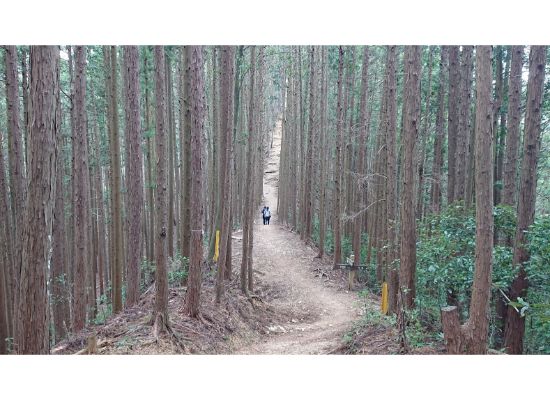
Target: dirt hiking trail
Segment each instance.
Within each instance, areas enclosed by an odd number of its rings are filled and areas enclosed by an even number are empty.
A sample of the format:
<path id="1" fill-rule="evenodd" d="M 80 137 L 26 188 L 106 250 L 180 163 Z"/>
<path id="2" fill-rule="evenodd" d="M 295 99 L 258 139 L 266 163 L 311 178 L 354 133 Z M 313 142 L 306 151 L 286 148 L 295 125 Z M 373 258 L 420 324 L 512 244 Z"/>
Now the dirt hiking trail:
<path id="1" fill-rule="evenodd" d="M 255 217 L 254 232 L 254 267 L 256 278 L 277 294 L 271 297 L 270 304 L 290 317 L 287 323 L 268 327 L 268 334 L 251 344 L 237 350 L 235 354 L 324 354 L 329 353 L 341 344 L 343 335 L 351 328 L 353 321 L 357 320 L 362 312 L 358 295 L 344 290 L 344 286 L 329 279 L 327 272 L 332 269 L 331 261 L 316 259 L 317 251 L 300 240 L 299 236 L 280 224 L 276 211 L 279 170 L 279 157 L 281 145 L 281 125 L 279 121 L 275 129 L 272 146 L 264 175 L 264 185 L 263 190 L 264 204 L 270 207 L 272 217 L 269 225 L 263 225 L 259 208 Z"/>

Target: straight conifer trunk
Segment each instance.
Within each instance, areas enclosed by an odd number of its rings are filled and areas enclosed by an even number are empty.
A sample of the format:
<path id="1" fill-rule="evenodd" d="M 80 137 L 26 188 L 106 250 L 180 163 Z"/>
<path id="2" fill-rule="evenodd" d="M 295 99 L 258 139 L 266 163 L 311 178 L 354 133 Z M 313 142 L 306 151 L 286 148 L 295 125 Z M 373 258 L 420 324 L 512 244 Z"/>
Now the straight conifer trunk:
<path id="1" fill-rule="evenodd" d="M 233 123 L 233 89 L 235 49 L 231 46 L 226 46 L 221 48 L 221 70 L 222 74 L 221 78 L 220 113 L 220 124 L 221 136 L 223 140 L 221 144 L 221 151 L 224 155 L 219 167 L 224 169 L 223 180 L 223 189 L 219 192 L 225 197 L 221 202 L 222 214 L 220 238 L 220 246 L 217 277 L 216 284 L 216 303 L 219 303 L 224 292 L 224 285 L 225 273 L 230 236 L 231 193 L 231 162 Z"/>
<path id="2" fill-rule="evenodd" d="M 162 332 L 169 325 L 168 312 L 168 287 L 167 264 L 167 173 L 167 155 L 166 100 L 165 91 L 166 87 L 165 76 L 165 55 L 163 46 L 155 46 L 154 50 L 155 66 L 155 88 L 156 110 L 156 142 L 157 172 L 156 214 L 157 226 L 157 230 L 155 238 L 156 263 L 155 286 L 155 298 L 154 317 L 153 319 L 156 333 Z"/>
<path id="3" fill-rule="evenodd" d="M 365 154 L 369 131 L 367 116 L 367 106 L 369 91 L 368 81 L 369 65 L 369 47 L 364 45 L 363 54 L 363 59 L 361 81 L 361 89 L 359 125 L 360 132 L 358 157 L 357 164 L 357 181 L 355 189 L 355 215 L 353 237 L 353 242 L 354 266 L 361 265 L 361 240 L 362 216 L 364 212 L 364 193 L 368 190 L 363 188 L 361 181 L 364 174 Z M 351 278 L 353 283 L 354 276 Z"/>
<path id="4" fill-rule="evenodd" d="M 476 46 L 476 122 L 475 147 L 476 169 L 475 175 L 476 197 L 476 231 L 475 268 L 469 317 L 465 324 L 460 326 L 457 306 L 451 306 L 442 308 L 442 323 L 448 353 L 453 354 L 465 353 L 470 354 L 487 354 L 487 344 L 489 324 L 489 310 L 491 286 L 493 239 L 493 178 L 492 157 L 488 157 L 492 152 L 492 110 L 491 97 L 492 89 L 491 46 Z"/>
<path id="5" fill-rule="evenodd" d="M 320 138 L 319 142 L 320 174 L 319 223 L 319 250 L 318 257 L 322 258 L 324 254 L 326 225 L 326 205 L 327 201 L 326 196 L 327 179 L 326 142 L 327 110 L 327 80 L 326 75 L 327 53 L 325 46 L 321 46 L 321 80 L 320 111 Z"/>
<path id="6" fill-rule="evenodd" d="M 90 238 L 88 228 L 87 211 L 90 205 L 89 191 L 87 183 L 88 179 L 87 140 L 86 92 L 86 50 L 81 46 L 75 46 L 75 53 L 74 109 L 74 130 L 73 147 L 74 167 L 73 200 L 74 222 L 74 239 L 73 243 L 74 249 L 74 295 L 73 328 L 74 332 L 78 332 L 85 327 L 86 319 L 86 277 L 89 266 L 89 258 L 88 247 Z"/>
<path id="7" fill-rule="evenodd" d="M 445 79 L 446 75 L 448 54 L 446 46 L 441 46 L 439 79 L 438 104 L 438 110 L 436 116 L 436 123 L 434 145 L 434 150 L 432 174 L 432 182 L 430 199 L 431 207 L 431 212 L 435 214 L 439 214 L 441 209 L 441 200 L 442 196 L 441 189 L 441 179 L 443 164 L 443 145 L 445 133 L 444 125 L 445 115 L 444 117 L 445 94 Z"/>
<path id="8" fill-rule="evenodd" d="M 334 184 L 333 207 L 333 215 L 334 259 L 334 266 L 341 262 L 342 255 L 341 242 L 341 220 L 340 216 L 341 210 L 341 183 L 342 157 L 341 153 L 343 144 L 344 114 L 343 109 L 343 67 L 344 51 L 342 46 L 339 46 L 338 76 L 337 87 L 337 108 L 336 112 L 337 118 L 336 125 L 336 162 L 334 170 Z"/>
<path id="9" fill-rule="evenodd" d="M 418 135 L 420 120 L 420 110 L 421 46 L 407 46 L 405 52 L 404 100 L 403 131 L 402 139 L 404 150 L 402 173 L 401 210 L 401 238 L 399 278 L 401 295 L 404 305 L 408 309 L 413 309 L 416 292 L 416 227 L 414 193 L 414 176 L 415 142 Z"/>
<path id="10" fill-rule="evenodd" d="M 252 254 L 249 255 L 249 249 L 250 233 L 253 228 L 252 224 L 254 215 L 253 187 L 252 183 L 254 172 L 253 167 L 254 149 L 253 145 L 254 141 L 255 93 L 254 94 L 255 81 L 256 47 L 252 45 L 250 59 L 250 72 L 249 95 L 247 149 L 247 157 L 246 178 L 245 191 L 246 199 L 243 203 L 243 226 L 242 255 L 240 275 L 241 291 L 246 295 L 248 291 L 248 265 L 252 259 Z"/>
<path id="11" fill-rule="evenodd" d="M 141 225 L 143 197 L 142 187 L 143 183 L 142 171 L 141 146 L 140 104 L 139 99 L 140 94 L 139 79 L 139 52 L 137 46 L 124 46 L 124 66 L 127 79 L 125 91 L 126 97 L 126 108 L 125 112 L 126 124 L 126 141 L 128 148 L 127 172 L 128 176 L 127 184 L 128 190 L 128 208 L 127 212 L 128 218 L 127 267 L 127 296 L 126 307 L 130 307 L 138 303 L 139 297 L 139 278 L 142 235 Z"/>
<path id="12" fill-rule="evenodd" d="M 18 317 L 16 321 L 15 350 L 17 354 L 49 354 L 47 279 L 49 256 L 49 237 L 52 232 L 52 226 L 55 191 L 55 180 L 57 151 L 56 146 L 56 119 L 57 97 L 59 93 L 58 68 L 59 52 L 58 46 L 31 46 L 30 52 L 31 68 L 30 80 L 31 124 L 29 135 L 29 192 L 23 228 L 22 259 L 19 292 Z"/>
<path id="13" fill-rule="evenodd" d="M 517 211 L 517 222 L 514 246 L 513 265 L 520 265 L 519 273 L 512 283 L 509 298 L 516 302 L 518 297 L 524 297 L 528 288 L 528 280 L 524 265 L 531 258 L 526 246 L 526 231 L 534 222 L 536 198 L 538 156 L 540 152 L 542 104 L 547 50 L 547 46 L 531 46 L 529 61 L 528 93 L 524 128 L 523 155 L 520 177 Z M 523 350 L 523 343 L 525 328 L 525 319 L 513 307 L 509 306 L 507 311 L 505 329 L 505 348 L 509 354 L 521 354 Z"/>
<path id="14" fill-rule="evenodd" d="M 397 57 L 397 50 L 396 46 L 388 46 L 387 51 L 386 72 L 387 86 L 385 89 L 386 104 L 385 123 L 386 147 L 386 163 L 385 165 L 387 174 L 385 179 L 386 193 L 386 214 L 387 238 L 386 263 L 384 264 L 389 272 L 386 276 L 389 284 L 389 313 L 395 313 L 397 309 L 397 299 L 399 284 L 399 274 L 395 261 L 398 257 L 397 216 L 398 205 L 397 196 L 398 182 L 396 146 L 397 148 L 397 79 L 396 75 Z"/>
<path id="15" fill-rule="evenodd" d="M 508 129 L 506 141 L 506 147 L 504 171 L 504 184 L 502 194 L 502 204 L 513 206 L 515 201 L 517 186 L 517 169 L 520 134 L 521 104 L 521 77 L 523 62 L 523 46 L 512 46 L 508 107 Z"/>
<path id="16" fill-rule="evenodd" d="M 203 48 L 199 46 L 190 46 L 187 50 L 190 62 L 190 75 L 189 79 L 191 83 L 190 89 L 191 119 L 191 173 L 192 177 L 191 196 L 191 236 L 189 276 L 188 285 L 185 302 L 185 310 L 190 317 L 195 317 L 199 314 L 201 278 L 201 267 L 203 260 L 203 238 L 202 227 L 203 207 L 202 200 L 203 184 L 202 179 L 203 175 L 202 158 L 202 137 L 204 130 L 205 109 L 203 67 Z"/>

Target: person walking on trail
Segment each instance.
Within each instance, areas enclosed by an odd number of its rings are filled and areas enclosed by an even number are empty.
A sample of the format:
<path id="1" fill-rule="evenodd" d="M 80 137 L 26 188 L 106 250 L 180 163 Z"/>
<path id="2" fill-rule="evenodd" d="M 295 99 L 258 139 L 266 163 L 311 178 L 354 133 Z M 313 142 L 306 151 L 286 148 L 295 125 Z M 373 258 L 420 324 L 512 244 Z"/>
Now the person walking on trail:
<path id="1" fill-rule="evenodd" d="M 271 224 L 270 223 L 271 214 L 269 208 L 270 207 L 266 207 L 264 214 L 264 217 L 267 222 L 267 225 Z"/>
<path id="2" fill-rule="evenodd" d="M 266 218 L 265 213 L 267 208 L 268 207 L 264 206 L 261 212 L 263 220 L 263 225 L 266 225 Z"/>

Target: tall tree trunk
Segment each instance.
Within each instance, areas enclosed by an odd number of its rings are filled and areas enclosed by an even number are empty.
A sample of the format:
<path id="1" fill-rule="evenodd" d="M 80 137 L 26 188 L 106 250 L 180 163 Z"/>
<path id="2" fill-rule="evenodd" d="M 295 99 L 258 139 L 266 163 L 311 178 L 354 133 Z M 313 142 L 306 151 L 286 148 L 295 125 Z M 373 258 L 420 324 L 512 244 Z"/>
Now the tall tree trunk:
<path id="1" fill-rule="evenodd" d="M 322 258 L 324 254 L 326 225 L 326 205 L 327 201 L 326 196 L 327 179 L 326 154 L 326 137 L 327 115 L 327 79 L 326 75 L 327 55 L 327 51 L 325 46 L 321 46 L 321 80 L 320 111 L 320 138 L 319 142 L 320 174 L 319 225 L 319 250 L 318 257 Z"/>
<path id="2" fill-rule="evenodd" d="M 181 48 L 183 56 L 181 60 L 184 72 L 180 78 L 183 79 L 181 85 L 180 112 L 180 140 L 183 139 L 182 144 L 183 176 L 182 185 L 183 189 L 182 206 L 182 250 L 182 256 L 186 257 L 190 257 L 190 217 L 191 213 L 190 204 L 190 198 L 191 194 L 190 190 L 192 177 L 191 176 L 191 160 L 190 145 L 191 135 L 190 131 L 191 127 L 191 109 L 189 100 L 190 84 L 188 77 L 190 73 L 190 62 L 188 58 L 189 54 L 186 47 Z"/>
<path id="3" fill-rule="evenodd" d="M 362 179 L 365 173 L 364 163 L 365 161 L 365 153 L 368 140 L 369 130 L 367 115 L 367 106 L 369 90 L 368 82 L 369 62 L 369 47 L 364 45 L 363 55 L 361 82 L 361 89 L 359 125 L 360 132 L 358 157 L 356 173 L 358 177 L 355 190 L 355 216 L 353 236 L 353 242 L 354 266 L 361 265 L 361 239 L 362 217 L 365 205 L 364 200 L 367 190 L 363 189 Z M 354 276 L 351 277 L 353 282 Z"/>
<path id="4" fill-rule="evenodd" d="M 117 84 L 117 50 L 115 46 L 111 46 L 109 55 L 110 61 L 110 77 L 109 81 L 110 89 L 109 93 L 110 95 L 110 138 L 109 142 L 110 150 L 111 176 L 111 197 L 112 199 L 111 214 L 113 250 L 113 255 L 111 264 L 111 275 L 112 295 L 113 313 L 119 313 L 122 309 L 122 275 L 124 259 L 122 238 L 123 233 L 121 186 L 120 149 L 118 115 Z"/>
<path id="5" fill-rule="evenodd" d="M 499 150 L 499 117 L 501 113 L 504 92 L 503 71 L 503 46 L 495 46 L 495 91 L 495 98 L 493 108 L 493 143 L 494 173 L 495 186 L 494 187 L 494 196 L 495 205 L 500 203 L 500 179 L 498 166 Z"/>
<path id="6" fill-rule="evenodd" d="M 51 286 L 51 299 L 53 315 L 54 331 L 54 342 L 61 340 L 67 336 L 71 325 L 69 301 L 70 295 L 70 291 L 68 283 L 66 249 L 67 248 L 65 226 L 65 208 L 63 184 L 64 177 L 63 158 L 60 153 L 57 158 L 55 185 L 55 202 L 53 218 L 52 235 L 52 252 L 50 268 L 51 268 L 50 282 Z M 58 150 L 63 147 L 63 140 L 61 132 L 61 122 L 62 120 L 60 95 L 57 96 L 56 127 L 56 145 Z M 59 74 L 57 78 L 59 82 Z"/>
<path id="7" fill-rule="evenodd" d="M 455 201 L 456 161 L 456 153 L 459 125 L 459 100 L 460 76 L 459 53 L 459 46 L 449 46 L 449 81 L 448 104 L 448 168 L 447 195 L 448 205 Z"/>
<path id="8" fill-rule="evenodd" d="M 254 90 L 255 84 L 256 47 L 252 45 L 250 60 L 250 71 L 248 119 L 247 152 L 246 182 L 245 189 L 246 199 L 243 203 L 243 227 L 242 254 L 240 276 L 241 291 L 246 295 L 248 291 L 248 265 L 252 260 L 252 255 L 248 253 L 249 249 L 250 233 L 253 229 L 253 212 L 254 208 L 253 193 L 253 187 L 252 183 L 254 172 L 253 168 L 254 156 L 254 142 L 255 94 Z"/>
<path id="9" fill-rule="evenodd" d="M 155 258 L 155 238 L 156 234 L 155 223 L 155 209 L 154 202 L 156 181 L 155 177 L 154 168 L 155 145 L 154 144 L 152 131 L 150 114 L 151 106 L 149 82 L 149 57 L 148 59 L 149 50 L 146 48 L 144 59 L 144 72 L 145 94 L 145 110 L 144 116 L 145 130 L 147 133 L 147 160 L 146 177 L 148 212 L 149 217 L 148 226 L 149 224 L 148 237 L 147 258 L 150 262 L 154 262 Z"/>
<path id="10" fill-rule="evenodd" d="M 28 136 L 30 127 L 29 124 L 29 92 L 28 73 L 28 69 L 27 58 L 28 54 L 27 50 L 23 47 L 22 51 L 21 64 L 22 85 L 23 107 L 23 130 L 25 149 L 25 165 L 28 170 L 29 147 L 28 142 Z"/>
<path id="11" fill-rule="evenodd" d="M 307 155 L 305 173 L 306 178 L 305 183 L 303 203 L 304 207 L 304 217 L 303 238 L 307 241 L 311 239 L 312 217 L 313 204 L 314 205 L 312 192 L 313 158 L 313 148 L 315 140 L 314 136 L 315 130 L 314 131 L 315 91 L 316 78 L 315 75 L 315 47 L 311 45 L 310 54 L 310 70 L 309 107 L 310 105 L 309 113 L 308 136 Z"/>
<path id="12" fill-rule="evenodd" d="M 476 239 L 474 279 L 472 287 L 472 296 L 470 304 L 470 316 L 464 325 L 460 326 L 458 310 L 455 306 L 446 307 L 442 309 L 442 324 L 448 353 L 453 354 L 463 353 L 474 354 L 485 354 L 487 350 L 487 343 L 489 324 L 489 312 L 492 265 L 493 237 L 493 180 L 492 157 L 486 156 L 492 153 L 492 130 L 491 122 L 492 118 L 491 95 L 492 80 L 491 63 L 491 46 L 476 46 L 476 127 L 475 144 L 476 166 Z"/>
<path id="13" fill-rule="evenodd" d="M 15 275 L 13 281 L 14 289 L 20 286 L 19 280 L 22 268 L 21 263 L 23 240 L 22 236 L 24 227 L 23 225 L 26 201 L 25 184 L 24 158 L 20 126 L 19 93 L 19 86 L 17 68 L 17 50 L 15 46 L 5 46 L 5 75 L 6 97 L 7 121 L 9 173 L 9 184 L 11 195 L 11 202 L 12 220 L 14 224 L 14 235 L 12 241 L 14 248 L 14 271 Z M 15 297 L 14 308 L 19 302 L 19 289 L 14 292 Z M 14 318 L 18 321 L 17 309 L 15 307 Z"/>
<path id="14" fill-rule="evenodd" d="M 175 145 L 175 129 L 173 103 L 173 89 L 172 76 L 171 57 L 167 55 L 166 60 L 167 108 L 168 118 L 168 173 L 168 239 L 168 256 L 174 258 L 174 233 L 175 211 L 174 180 L 175 176 L 174 160 L 176 143 Z"/>
<path id="15" fill-rule="evenodd" d="M 201 195 L 203 190 L 202 173 L 202 137 L 204 130 L 205 107 L 204 92 L 204 83 L 202 70 L 203 66 L 203 48 L 199 46 L 190 46 L 188 50 L 191 69 L 188 69 L 190 75 L 189 79 L 192 84 L 190 88 L 191 118 L 191 152 L 192 156 L 191 167 L 191 174 L 193 178 L 191 190 L 191 252 L 189 272 L 189 282 L 186 295 L 185 306 L 186 313 L 193 317 L 198 316 L 200 301 L 201 267 L 203 261 L 202 228 L 202 220 L 203 208 Z"/>
<path id="16" fill-rule="evenodd" d="M 511 284 L 510 297 L 514 302 L 519 297 L 524 297 L 528 288 L 528 278 L 523 264 L 529 261 L 530 255 L 526 247 L 526 232 L 534 221 L 536 199 L 537 169 L 541 138 L 541 122 L 543 91 L 545 73 L 547 46 L 531 46 L 529 61 L 529 75 L 527 91 L 527 102 L 524 128 L 523 155 L 520 179 L 517 212 L 517 222 L 514 246 L 513 264 L 520 266 L 519 273 Z M 506 318 L 505 333 L 505 346 L 508 354 L 521 354 L 523 350 L 523 342 L 525 327 L 525 319 L 512 307 L 508 307 Z"/>
<path id="17" fill-rule="evenodd" d="M 74 111 L 74 136 L 73 141 L 74 175 L 73 197 L 74 229 L 74 288 L 73 331 L 78 332 L 84 328 L 86 321 L 86 276 L 89 265 L 88 243 L 89 239 L 87 212 L 90 205 L 89 192 L 87 182 L 88 170 L 87 147 L 87 120 L 85 103 L 86 99 L 86 49 L 81 46 L 75 46 Z"/>
<path id="18" fill-rule="evenodd" d="M 428 130 L 430 123 L 430 114 L 432 90 L 432 76 L 433 60 L 434 46 L 430 46 L 429 52 L 428 73 L 428 83 L 425 102 L 425 109 L 421 134 L 421 145 L 418 160 L 418 169 L 417 167 L 418 178 L 416 212 L 416 218 L 421 220 L 424 214 L 424 173 L 426 146 L 428 135 Z"/>
<path id="19" fill-rule="evenodd" d="M 59 93 L 58 69 L 59 49 L 55 46 L 32 46 L 30 50 L 31 70 L 30 83 L 31 119 L 32 123 L 29 135 L 29 192 L 23 228 L 22 257 L 17 324 L 15 339 L 15 349 L 17 354 L 47 354 L 49 350 L 48 325 L 47 271 L 49 259 L 49 237 L 52 232 L 52 219 L 55 195 L 56 145 L 56 110 Z"/>
<path id="20" fill-rule="evenodd" d="M 414 175 L 415 143 L 418 133 L 420 122 L 420 102 L 421 94 L 420 90 L 421 70 L 421 46 L 407 46 L 405 52 L 405 70 L 403 99 L 404 97 L 403 130 L 402 139 L 404 150 L 402 173 L 401 216 L 401 238 L 399 278 L 401 295 L 405 308 L 413 309 L 416 292 L 416 225 L 414 209 Z"/>
<path id="21" fill-rule="evenodd" d="M 438 110 L 436 116 L 436 122 L 434 146 L 434 151 L 432 173 L 432 182 L 430 200 L 432 213 L 439 214 L 441 207 L 441 200 L 442 196 L 441 185 L 441 179 L 443 164 L 443 145 L 445 132 L 444 127 L 445 115 L 444 117 L 445 93 L 445 79 L 447 67 L 448 56 L 447 47 L 443 46 L 441 49 L 439 79 L 438 104 Z"/>
<path id="22" fill-rule="evenodd" d="M 340 179 L 342 167 L 342 154 L 344 121 L 343 102 L 343 75 L 344 53 L 343 47 L 339 46 L 338 76 L 337 87 L 337 107 L 336 111 L 337 115 L 336 128 L 336 162 L 334 170 L 334 184 L 333 207 L 333 227 L 334 249 L 334 266 L 341 262 L 342 255 L 341 240 L 341 220 L 340 216 L 341 210 L 341 179 Z"/>
<path id="23" fill-rule="evenodd" d="M 220 201 L 222 209 L 222 214 L 220 238 L 220 246 L 217 277 L 216 284 L 216 303 L 219 303 L 224 292 L 224 287 L 225 271 L 227 264 L 227 258 L 229 243 L 231 239 L 230 233 L 231 229 L 230 223 L 231 203 L 231 161 L 233 125 L 233 89 L 235 49 L 231 46 L 226 46 L 221 48 L 221 69 L 220 120 L 220 128 L 222 140 L 220 148 L 224 150 L 224 155 L 220 163 L 220 169 L 224 168 L 223 176 L 220 176 L 220 182 L 223 182 L 223 188 L 219 193 L 224 195 L 224 201 Z"/>
<path id="24" fill-rule="evenodd" d="M 165 55 L 163 46 L 155 46 L 154 50 L 155 66 L 155 87 L 156 109 L 156 141 L 157 171 L 156 213 L 157 225 L 157 232 L 155 237 L 156 263 L 155 288 L 154 327 L 156 334 L 163 331 L 169 323 L 168 314 L 168 287 L 167 264 L 167 166 L 166 147 L 167 143 L 166 138 L 167 134 L 166 130 L 166 100 L 165 91 L 166 87 L 165 76 Z"/>
<path id="25" fill-rule="evenodd" d="M 126 141 L 128 149 L 127 167 L 128 173 L 127 187 L 128 193 L 128 208 L 127 212 L 128 218 L 127 267 L 127 295 L 126 306 L 130 307 L 137 304 L 139 300 L 139 283 L 140 259 L 142 234 L 141 226 L 143 195 L 142 189 L 143 181 L 142 174 L 140 108 L 139 98 L 140 94 L 139 77 L 139 52 L 137 46 L 124 46 L 124 67 L 127 78 L 125 91 L 126 97 L 125 123 L 126 127 Z"/>
<path id="26" fill-rule="evenodd" d="M 12 226 L 10 208 L 8 198 L 8 186 L 6 183 L 6 175 L 3 151 L 0 150 L 0 209 L 5 210 L 2 214 L 0 232 L 0 259 L 1 265 L 0 278 L 2 286 L 0 288 L 0 354 L 6 354 L 7 351 L 5 338 L 12 337 L 13 331 L 13 294 L 15 289 L 13 286 L 14 266 L 13 243 L 9 228 Z M 3 143 L 2 132 L 0 129 L 0 143 Z"/>
<path id="27" fill-rule="evenodd" d="M 209 254 L 208 259 L 212 259 L 214 255 L 216 231 L 219 226 L 216 225 L 217 217 L 220 205 L 219 203 L 218 182 L 218 162 L 220 149 L 219 146 L 219 129 L 218 106 L 219 102 L 218 97 L 218 56 L 217 47 L 212 47 L 212 92 L 211 97 L 212 119 L 212 152 L 210 156 L 212 161 L 211 176 L 210 213 L 209 211 L 211 221 L 210 228 L 210 237 Z"/>
<path id="28" fill-rule="evenodd" d="M 513 206 L 515 203 L 515 199 L 517 188 L 517 172 L 518 154 L 520 138 L 521 98 L 521 80 L 523 61 L 523 46 L 512 46 L 508 107 L 508 128 L 506 144 L 506 150 L 504 170 L 504 184 L 502 194 L 502 204 Z"/>
<path id="29" fill-rule="evenodd" d="M 254 230 L 253 228 L 254 212 L 258 203 L 256 200 L 256 188 L 254 174 L 252 174 L 250 191 L 251 199 L 250 203 L 251 211 L 250 221 L 251 227 L 249 231 L 248 252 L 249 259 L 247 267 L 248 269 L 248 291 L 251 292 L 254 290 L 253 267 Z M 259 64 L 258 81 L 256 92 L 257 104 L 263 104 L 264 98 L 265 55 L 264 57 L 265 47 L 263 46 L 259 48 L 258 57 Z M 253 140 L 251 148 L 252 154 L 252 170 L 254 171 L 258 170 L 258 152 L 254 150 L 254 146 L 258 140 L 257 132 L 263 132 L 264 126 L 263 112 L 260 106 L 259 114 L 256 119 L 257 122 L 254 131 Z"/>
<path id="30" fill-rule="evenodd" d="M 397 196 L 398 182 L 396 149 L 397 139 L 397 79 L 396 74 L 397 54 L 397 50 L 396 46 L 387 46 L 387 59 L 386 68 L 387 86 L 385 90 L 386 102 L 387 100 L 385 119 L 386 149 L 386 166 L 387 174 L 385 179 L 386 183 L 387 199 L 386 203 L 387 211 L 387 248 L 386 252 L 387 256 L 386 265 L 389 271 L 388 278 L 389 276 L 389 312 L 394 313 L 397 309 L 397 299 L 399 284 L 399 279 L 396 261 L 398 257 L 397 219 L 398 201 Z"/>
<path id="31" fill-rule="evenodd" d="M 470 118 L 471 84 L 473 69 L 473 46 L 463 46 L 461 64 L 459 96 L 459 112 L 458 131 L 456 147 L 457 153 L 455 158 L 456 166 L 456 177 L 454 194 L 456 200 L 464 200 L 466 192 L 466 185 L 468 153 L 470 133 L 470 127 L 469 122 Z"/>

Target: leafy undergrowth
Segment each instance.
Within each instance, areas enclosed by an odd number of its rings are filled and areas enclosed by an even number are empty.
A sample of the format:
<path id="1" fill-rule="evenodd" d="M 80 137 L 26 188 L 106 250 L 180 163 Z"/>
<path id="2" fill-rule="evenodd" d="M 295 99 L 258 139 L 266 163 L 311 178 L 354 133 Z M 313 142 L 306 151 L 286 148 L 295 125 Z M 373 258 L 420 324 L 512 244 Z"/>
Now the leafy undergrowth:
<path id="1" fill-rule="evenodd" d="M 141 297 L 139 305 L 125 310 L 117 315 L 109 317 L 102 325 L 91 325 L 79 333 L 57 344 L 51 354 L 74 354 L 87 347 L 88 338 L 95 335 L 97 342 L 97 354 L 230 354 L 233 348 L 240 347 L 260 336 L 269 332 L 267 327 L 279 323 L 289 317 L 273 309 L 267 302 L 271 299 L 265 298 L 278 295 L 271 289 L 258 285 L 258 292 L 266 293 L 265 297 L 245 297 L 240 291 L 237 278 L 228 285 L 225 298 L 219 306 L 214 303 L 215 288 L 213 275 L 208 274 L 203 283 L 201 294 L 201 309 L 200 318 L 191 318 L 183 314 L 182 309 L 186 287 L 169 288 L 169 313 L 170 323 L 173 333 L 166 332 L 155 339 L 151 318 L 155 298 L 153 285 Z"/>
<path id="2" fill-rule="evenodd" d="M 421 355 L 440 354 L 446 354 L 443 344 L 439 338 L 424 330 L 415 319 L 410 318 L 406 325 L 405 333 L 408 350 L 400 349 L 399 338 L 395 316 L 386 316 L 380 312 L 380 297 L 370 293 L 366 298 L 364 315 L 344 337 L 342 345 L 333 351 L 333 354 L 344 354 L 351 355 L 355 354 L 372 355 L 413 354 Z"/>

